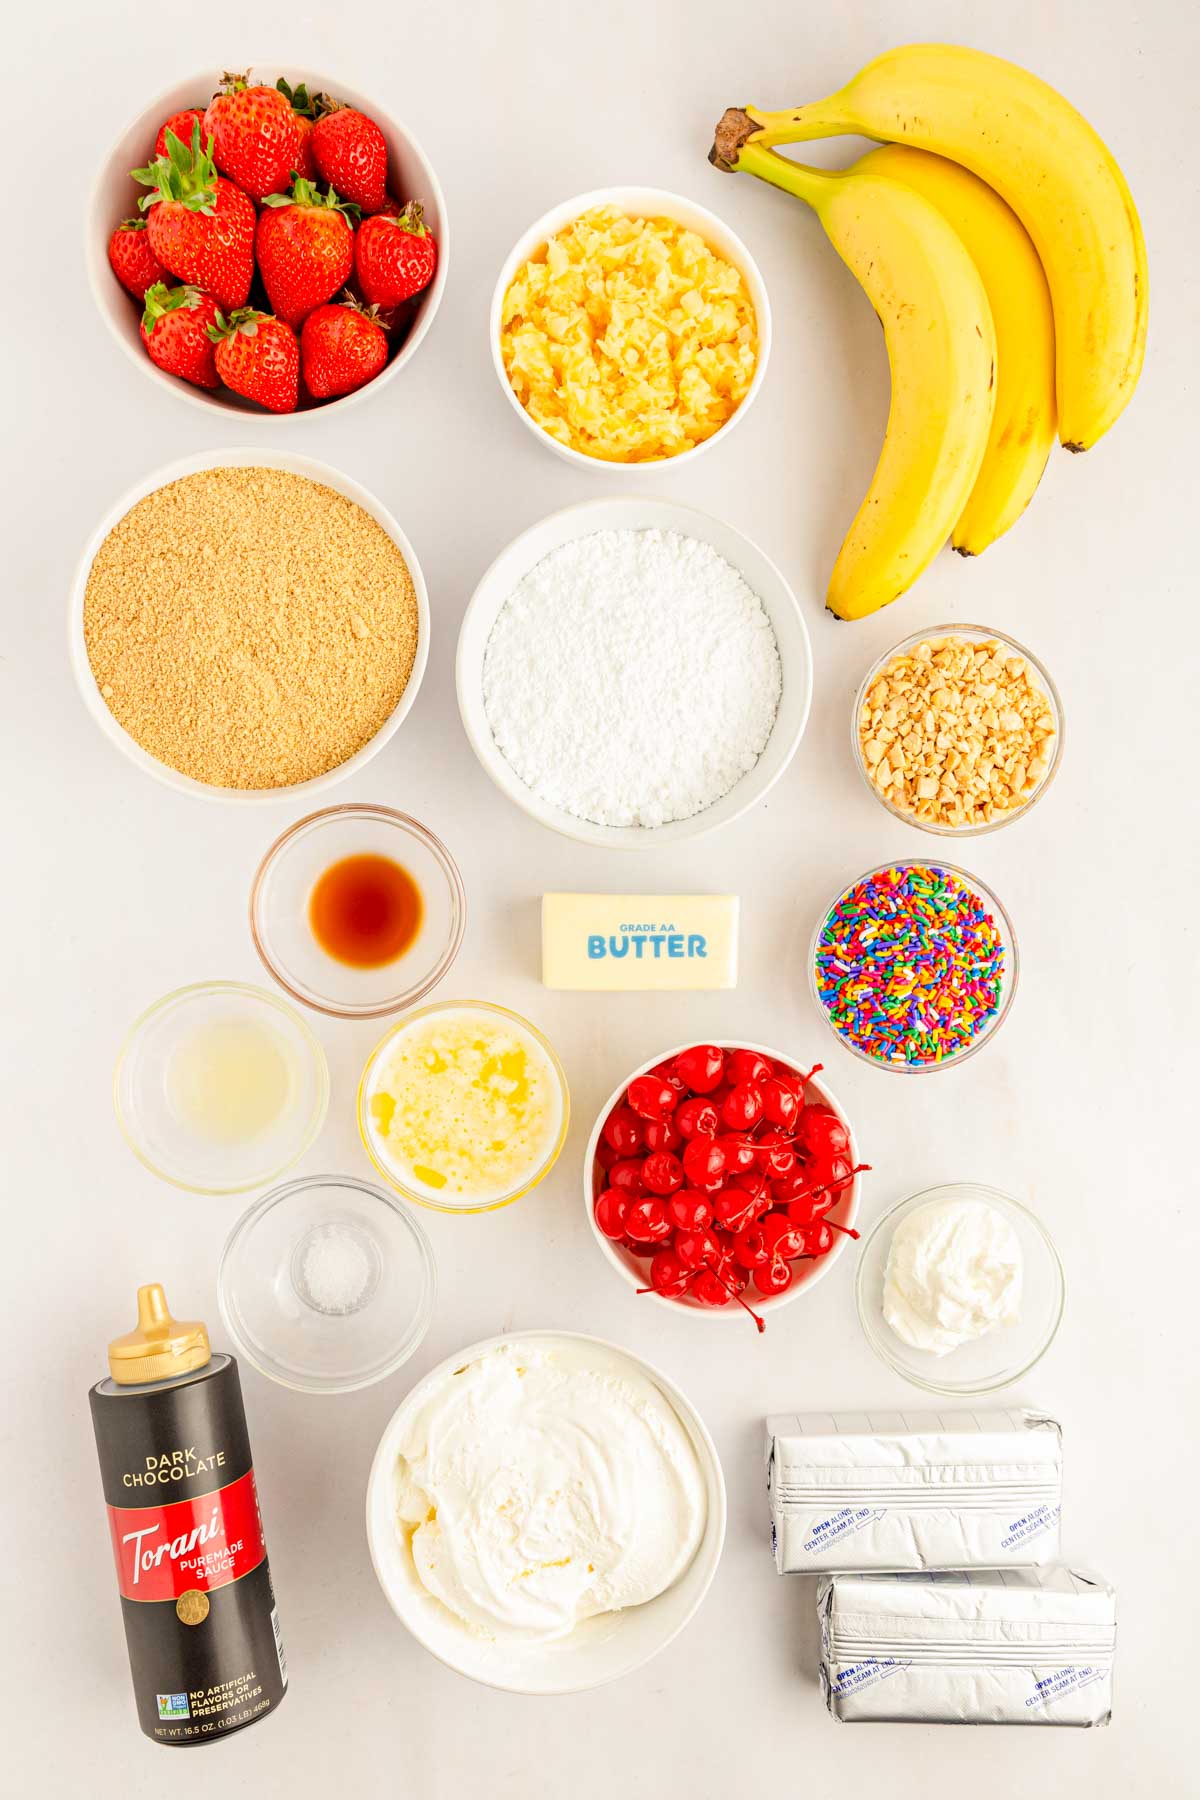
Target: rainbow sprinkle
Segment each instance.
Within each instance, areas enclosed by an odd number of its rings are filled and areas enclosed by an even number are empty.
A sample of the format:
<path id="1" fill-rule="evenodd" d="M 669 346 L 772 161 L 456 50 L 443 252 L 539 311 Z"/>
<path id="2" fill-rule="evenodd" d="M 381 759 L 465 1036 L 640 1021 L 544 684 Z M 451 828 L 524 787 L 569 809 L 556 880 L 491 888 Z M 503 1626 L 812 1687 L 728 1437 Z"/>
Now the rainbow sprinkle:
<path id="1" fill-rule="evenodd" d="M 983 899 L 948 869 L 911 863 L 878 870 L 847 890 L 829 912 L 816 945 L 814 971 L 818 996 L 837 1032 L 853 1047 L 879 1062 L 926 1066 L 947 1062 L 969 1047 L 998 1014 L 1004 984 L 1005 942 Z"/>

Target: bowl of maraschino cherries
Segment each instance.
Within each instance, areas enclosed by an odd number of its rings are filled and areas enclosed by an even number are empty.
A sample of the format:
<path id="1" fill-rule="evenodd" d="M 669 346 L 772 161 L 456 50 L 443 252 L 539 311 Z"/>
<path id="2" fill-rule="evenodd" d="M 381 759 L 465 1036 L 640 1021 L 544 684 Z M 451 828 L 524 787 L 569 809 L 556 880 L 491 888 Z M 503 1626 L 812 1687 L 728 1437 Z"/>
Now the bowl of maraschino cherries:
<path id="1" fill-rule="evenodd" d="M 808 1069 L 764 1045 L 730 1042 L 683 1045 L 640 1066 L 613 1094 L 596 1119 L 585 1162 L 585 1201 L 594 1236 L 608 1262 L 638 1294 L 704 1317 L 751 1317 L 762 1332 L 765 1313 L 795 1299 L 822 1277 L 856 1232 L 860 1177 L 866 1170 L 844 1111 L 820 1076 L 821 1064 Z"/>

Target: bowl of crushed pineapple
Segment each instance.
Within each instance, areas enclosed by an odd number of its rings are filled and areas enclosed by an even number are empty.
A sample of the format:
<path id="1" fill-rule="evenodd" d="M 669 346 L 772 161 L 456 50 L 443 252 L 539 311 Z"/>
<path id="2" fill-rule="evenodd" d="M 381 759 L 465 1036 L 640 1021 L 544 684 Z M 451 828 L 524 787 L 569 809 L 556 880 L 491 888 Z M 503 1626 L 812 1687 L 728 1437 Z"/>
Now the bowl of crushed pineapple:
<path id="1" fill-rule="evenodd" d="M 491 349 L 500 386 L 519 417 L 548 447 L 573 464 L 624 469 L 695 457 L 725 435 L 746 413 L 764 379 L 771 341 L 770 307 L 760 271 L 743 243 L 718 216 L 682 196 L 654 188 L 611 187 L 568 199 L 542 216 L 517 241 L 499 273 L 490 314 Z"/>

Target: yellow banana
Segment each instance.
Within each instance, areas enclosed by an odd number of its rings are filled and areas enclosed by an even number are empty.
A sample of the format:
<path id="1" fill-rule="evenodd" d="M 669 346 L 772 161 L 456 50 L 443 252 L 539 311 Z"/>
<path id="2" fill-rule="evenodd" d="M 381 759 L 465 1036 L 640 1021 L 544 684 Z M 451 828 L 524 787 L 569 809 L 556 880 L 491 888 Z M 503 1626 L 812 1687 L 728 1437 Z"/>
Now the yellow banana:
<path id="1" fill-rule="evenodd" d="M 953 547 L 964 555 L 979 555 L 1020 517 L 1036 489 L 1056 438 L 1055 347 L 1052 304 L 1045 274 L 1029 236 L 1011 209 L 990 187 L 959 164 L 907 145 L 887 144 L 869 153 L 854 167 L 900 180 L 932 202 L 956 231 L 975 264 L 987 294 L 996 335 L 997 357 L 995 405 L 989 438 L 978 477 L 952 535 Z"/>
<path id="2" fill-rule="evenodd" d="M 834 95 L 814 103 L 778 113 L 749 108 L 739 116 L 761 147 L 849 133 L 915 145 L 961 162 L 995 189 L 1021 218 L 1040 256 L 1052 294 L 1056 337 L 1056 377 L 1060 440 L 1070 450 L 1088 449 L 1113 424 L 1133 395 L 1143 362 L 1148 314 L 1148 281 L 1144 238 L 1131 194 L 1115 159 L 1087 121 L 1053 88 L 1011 63 L 968 48 L 935 44 L 903 46 L 878 57 Z"/>
<path id="3" fill-rule="evenodd" d="M 751 140 L 728 166 L 752 173 L 805 201 L 815 210 L 833 246 L 867 292 L 883 325 L 893 381 L 885 443 L 867 494 L 838 555 L 827 593 L 827 607 L 842 619 L 862 618 L 899 597 L 918 577 L 947 540 L 975 485 L 987 443 L 994 403 L 995 337 L 983 281 L 960 239 L 936 207 L 909 186 L 866 169 L 828 172 L 795 163 Z"/>

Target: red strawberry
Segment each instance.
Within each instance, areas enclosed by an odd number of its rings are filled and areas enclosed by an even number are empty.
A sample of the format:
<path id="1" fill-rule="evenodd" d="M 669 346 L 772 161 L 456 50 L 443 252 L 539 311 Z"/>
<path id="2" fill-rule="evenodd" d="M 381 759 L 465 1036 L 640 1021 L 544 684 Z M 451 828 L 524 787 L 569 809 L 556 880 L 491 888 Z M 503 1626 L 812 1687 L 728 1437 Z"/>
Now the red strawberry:
<path id="1" fill-rule="evenodd" d="M 230 311 L 245 304 L 253 277 L 255 214 L 253 204 L 237 186 L 216 174 L 210 154 L 200 146 L 200 126 L 194 123 L 190 150 L 168 131 L 166 156 L 133 173 L 135 180 L 153 190 L 140 201 L 147 214 L 150 246 L 161 265 L 180 279 L 211 294 L 220 306 Z"/>
<path id="2" fill-rule="evenodd" d="M 301 333 L 300 344 L 303 377 L 309 393 L 316 399 L 334 398 L 352 392 L 376 377 L 388 361 L 387 332 L 374 316 L 349 299 L 345 303 L 321 305 L 307 316 Z"/>
<path id="3" fill-rule="evenodd" d="M 299 153 L 295 167 L 296 174 L 315 182 L 319 176 L 312 148 L 312 133 L 315 122 L 298 115 L 295 122 L 300 131 L 301 136 Z"/>
<path id="4" fill-rule="evenodd" d="M 227 319 L 219 313 L 208 334 L 216 345 L 215 362 L 217 372 L 226 386 L 276 413 L 292 412 L 298 403 L 299 347 L 294 331 L 285 323 L 250 307 L 233 312 Z"/>
<path id="5" fill-rule="evenodd" d="M 284 77 L 280 77 L 275 85 L 288 101 L 292 108 L 295 121 L 301 132 L 301 145 L 299 158 L 295 165 L 295 173 L 313 181 L 317 178 L 318 171 L 312 151 L 311 135 L 316 118 L 330 103 L 323 93 L 309 94 L 306 85 L 301 82 L 294 90 Z"/>
<path id="6" fill-rule="evenodd" d="M 276 317 L 297 328 L 308 313 L 343 286 L 352 269 L 354 258 L 354 225 L 359 209 L 345 206 L 332 188 L 326 196 L 304 178 L 297 177 L 290 195 L 268 195 L 257 223 L 255 247 L 257 263 Z"/>
<path id="7" fill-rule="evenodd" d="M 141 336 L 151 360 L 167 373 L 178 376 L 202 388 L 217 389 L 220 385 L 209 327 L 215 325 L 220 316 L 217 306 L 210 296 L 191 286 L 180 286 L 172 289 L 160 282 L 150 288 L 145 297 L 145 309 L 140 327 Z"/>
<path id="8" fill-rule="evenodd" d="M 387 199 L 387 146 L 380 128 L 364 114 L 345 106 L 335 106 L 317 119 L 311 137 L 313 154 L 321 176 L 368 215 L 379 212 Z"/>
<path id="9" fill-rule="evenodd" d="M 205 107 L 188 108 L 174 114 L 159 128 L 154 145 L 154 159 L 166 155 L 166 134 L 169 130 L 185 145 L 190 143 L 194 124 L 199 124 L 203 130 Z"/>
<path id="10" fill-rule="evenodd" d="M 129 219 L 121 222 L 113 232 L 108 242 L 108 260 L 118 279 L 131 295 L 140 301 L 151 286 L 162 281 L 166 272 L 156 258 L 150 244 L 146 221 L 142 219 Z"/>
<path id="11" fill-rule="evenodd" d="M 275 88 L 247 85 L 248 76 L 225 75 L 223 90 L 211 100 L 204 118 L 204 133 L 213 138 L 213 155 L 217 168 L 256 201 L 286 189 L 301 156 L 302 136 L 289 100 Z"/>
<path id="12" fill-rule="evenodd" d="M 364 221 L 358 233 L 356 245 L 356 273 L 367 302 L 387 307 L 397 305 L 423 290 L 434 277 L 437 259 L 436 241 L 423 223 L 421 205 L 411 201 L 399 217 L 382 214 Z"/>

